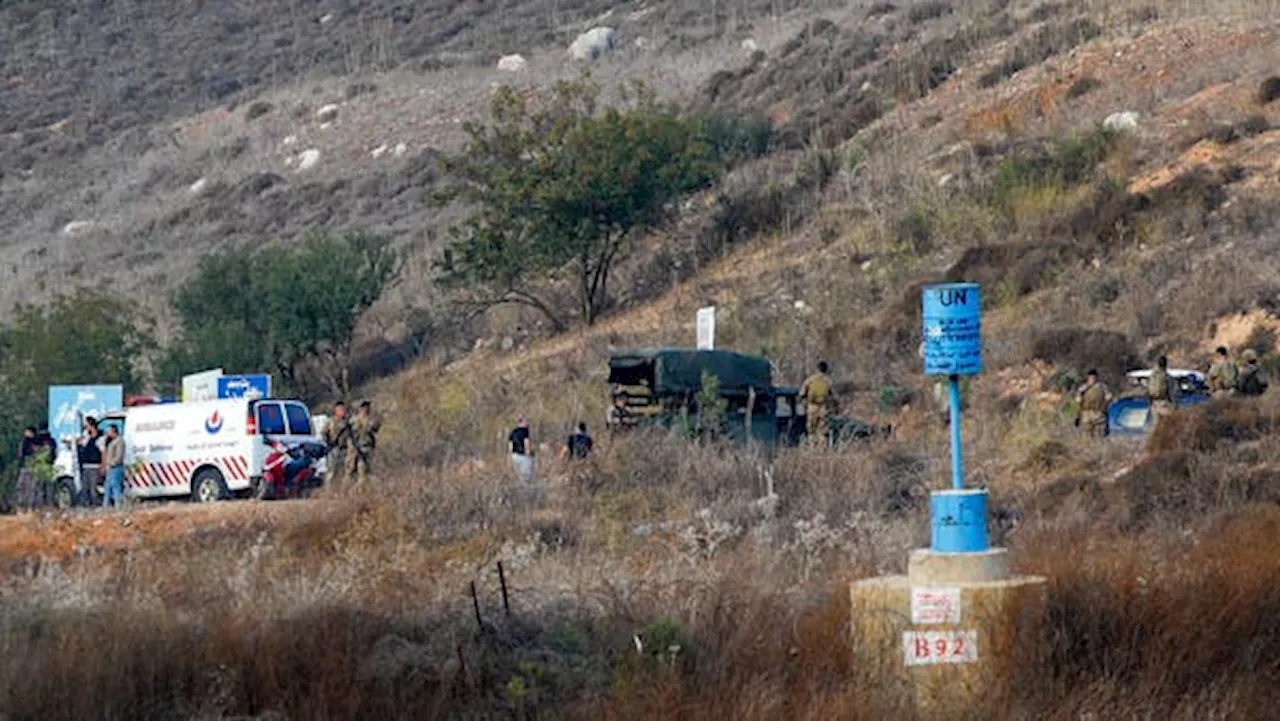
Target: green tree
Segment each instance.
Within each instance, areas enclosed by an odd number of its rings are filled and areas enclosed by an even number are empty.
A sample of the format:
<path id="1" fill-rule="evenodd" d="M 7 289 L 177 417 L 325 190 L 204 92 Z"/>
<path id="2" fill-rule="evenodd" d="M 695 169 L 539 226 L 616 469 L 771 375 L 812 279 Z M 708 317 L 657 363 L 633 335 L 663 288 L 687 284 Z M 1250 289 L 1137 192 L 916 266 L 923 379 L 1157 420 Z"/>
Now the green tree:
<path id="1" fill-rule="evenodd" d="M 195 277 L 174 296 L 173 305 L 183 328 L 165 363 L 166 375 L 174 378 L 198 368 L 221 367 L 232 373 L 274 370 L 289 387 L 295 385 L 300 364 L 310 359 L 318 360 L 333 391 L 348 394 L 351 346 L 359 319 L 401 276 L 403 257 L 381 236 L 356 232 L 337 238 L 315 235 L 299 248 L 227 252 L 206 257 Z"/>
<path id="2" fill-rule="evenodd" d="M 11 461 L 24 428 L 46 417 L 47 389 L 49 385 L 120 383 L 128 393 L 137 392 L 143 385 L 154 347 L 146 320 L 131 303 L 90 290 L 80 290 L 74 293 L 57 297 L 46 305 L 20 305 L 11 322 L 0 328 L 0 456 Z"/>
<path id="3" fill-rule="evenodd" d="M 508 86 L 500 89 L 492 103 L 490 124 L 465 126 L 469 140 L 463 153 L 445 160 L 445 169 L 456 182 L 436 198 L 439 203 L 461 200 L 472 205 L 473 214 L 449 229 L 450 241 L 436 260 L 443 286 L 464 290 L 481 307 L 514 302 L 538 309 L 560 330 L 566 324 L 546 299 L 541 283 L 565 271 L 572 280 L 582 322 L 592 324 L 607 303 L 609 275 L 639 233 L 666 222 L 680 197 L 712 184 L 728 161 L 708 139 L 706 123 L 658 103 L 653 93 L 639 84 L 624 93 L 622 106 L 599 109 L 599 87 L 585 79 L 557 84 L 551 101 L 536 107 Z"/>

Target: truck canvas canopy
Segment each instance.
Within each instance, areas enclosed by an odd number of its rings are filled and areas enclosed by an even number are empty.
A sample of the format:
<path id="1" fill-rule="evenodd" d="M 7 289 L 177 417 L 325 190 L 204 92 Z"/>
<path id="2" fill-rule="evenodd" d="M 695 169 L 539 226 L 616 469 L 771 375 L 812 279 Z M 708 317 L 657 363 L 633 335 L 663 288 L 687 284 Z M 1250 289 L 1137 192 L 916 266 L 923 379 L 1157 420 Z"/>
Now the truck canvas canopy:
<path id="1" fill-rule="evenodd" d="M 663 348 L 617 351 L 612 354 L 609 363 L 609 383 L 625 386 L 647 386 L 652 394 L 661 396 L 691 394 L 701 390 L 703 372 L 711 372 L 719 381 L 724 396 L 747 396 L 752 388 L 758 393 L 764 393 L 772 387 L 772 372 L 769 362 L 763 358 L 725 350 L 703 350 Z"/>

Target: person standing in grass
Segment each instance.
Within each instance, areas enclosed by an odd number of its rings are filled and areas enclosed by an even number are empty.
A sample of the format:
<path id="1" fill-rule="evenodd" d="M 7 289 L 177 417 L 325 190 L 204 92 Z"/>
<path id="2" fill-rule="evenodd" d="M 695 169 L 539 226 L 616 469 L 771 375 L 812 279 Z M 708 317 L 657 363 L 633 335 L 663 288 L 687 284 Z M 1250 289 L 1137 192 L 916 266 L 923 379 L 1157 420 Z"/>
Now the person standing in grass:
<path id="1" fill-rule="evenodd" d="M 518 477 L 525 482 L 531 482 L 534 474 L 534 455 L 530 431 L 527 419 L 522 415 L 518 418 L 516 428 L 511 431 L 508 438 L 511 450 L 511 456 L 513 467 Z"/>
<path id="2" fill-rule="evenodd" d="M 381 426 L 380 420 L 373 415 L 370 401 L 366 400 L 361 402 L 355 418 L 351 424 L 352 452 L 348 459 L 348 479 L 358 485 L 365 481 L 370 469 L 377 442 L 377 435 Z"/>
<path id="3" fill-rule="evenodd" d="M 115 425 L 109 425 L 106 432 L 106 449 L 103 460 L 103 464 L 106 468 L 106 473 L 103 503 L 103 507 L 120 507 L 124 502 L 125 456 L 124 441 Z"/>
<path id="4" fill-rule="evenodd" d="M 820 361 L 817 365 L 817 372 L 804 381 L 799 395 L 804 404 L 806 416 L 806 428 L 810 446 L 828 445 L 829 441 L 829 422 L 830 410 L 834 403 L 834 396 L 832 382 L 828 375 L 829 366 L 826 361 Z"/>
<path id="5" fill-rule="evenodd" d="M 1211 367 L 1207 379 L 1209 389 L 1215 397 L 1234 395 L 1236 390 L 1238 375 L 1238 368 L 1235 363 L 1230 357 L 1228 350 L 1225 346 L 1217 347 L 1215 363 Z"/>
<path id="6" fill-rule="evenodd" d="M 587 431 L 586 422 L 578 422 L 577 431 L 568 437 L 566 444 L 562 449 L 560 455 L 561 462 L 568 459 L 579 460 L 586 460 L 592 452 L 595 443 Z"/>
<path id="7" fill-rule="evenodd" d="M 1097 370 L 1090 369 L 1086 376 L 1086 382 L 1078 389 L 1077 398 L 1079 412 L 1077 423 L 1086 433 L 1090 438 L 1101 438 L 1106 435 L 1107 427 L 1107 418 L 1106 409 L 1112 398 L 1111 392 L 1099 379 Z"/>
<path id="8" fill-rule="evenodd" d="M 1246 396 L 1260 396 L 1264 394 L 1268 386 L 1266 379 L 1259 365 L 1257 353 L 1252 349 L 1246 349 L 1242 354 L 1241 359 L 1244 363 L 1244 367 L 1240 371 L 1237 381 L 1237 389 L 1240 394 Z"/>
<path id="9" fill-rule="evenodd" d="M 323 439 L 328 448 L 326 470 L 330 477 L 327 481 L 333 488 L 340 488 L 345 481 L 345 474 L 352 443 L 352 432 L 349 419 L 347 417 L 347 408 L 345 402 L 339 401 L 334 404 L 330 420 L 323 431 Z"/>
<path id="10" fill-rule="evenodd" d="M 1149 418 L 1153 424 L 1158 424 L 1161 419 L 1172 414 L 1175 408 L 1174 401 L 1176 397 L 1176 382 L 1168 375 L 1168 361 L 1166 356 L 1159 356 L 1157 363 L 1157 367 L 1151 371 L 1147 385 L 1147 392 L 1149 400 Z"/>

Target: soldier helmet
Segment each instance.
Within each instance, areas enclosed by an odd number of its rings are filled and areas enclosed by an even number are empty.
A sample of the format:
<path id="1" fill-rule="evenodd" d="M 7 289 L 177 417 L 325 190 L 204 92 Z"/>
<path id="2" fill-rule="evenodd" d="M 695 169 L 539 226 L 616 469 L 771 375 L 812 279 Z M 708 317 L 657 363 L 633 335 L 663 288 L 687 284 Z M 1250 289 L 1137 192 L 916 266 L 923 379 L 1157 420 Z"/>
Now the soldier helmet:
<path id="1" fill-rule="evenodd" d="M 1098 370 L 1090 368 L 1086 373 L 1086 377 L 1090 377 L 1097 378 L 1098 376 Z"/>
<path id="2" fill-rule="evenodd" d="M 1221 356 L 1226 357 L 1229 355 L 1228 349 L 1224 346 L 1220 346 L 1216 349 L 1216 353 Z"/>
<path id="3" fill-rule="evenodd" d="M 1257 354 L 1255 350 L 1250 348 L 1245 350 L 1241 355 L 1242 360 L 1249 363 L 1256 362 L 1258 358 Z"/>

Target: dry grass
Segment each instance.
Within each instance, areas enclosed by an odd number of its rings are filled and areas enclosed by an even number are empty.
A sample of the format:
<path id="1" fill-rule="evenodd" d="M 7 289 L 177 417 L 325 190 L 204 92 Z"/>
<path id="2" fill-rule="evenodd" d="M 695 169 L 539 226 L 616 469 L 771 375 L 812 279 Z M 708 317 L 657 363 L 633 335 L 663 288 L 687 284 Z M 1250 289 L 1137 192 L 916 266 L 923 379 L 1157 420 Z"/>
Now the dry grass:
<path id="1" fill-rule="evenodd" d="M 794 149 L 743 171 L 719 198 L 723 229 L 755 223 L 753 238 L 727 233 L 713 253 L 676 229 L 650 246 L 695 268 L 659 278 L 641 261 L 626 272 L 671 291 L 632 290 L 646 305 L 582 332 L 540 342 L 518 314 L 495 314 L 489 328 L 512 337 L 513 349 L 486 348 L 453 365 L 419 366 L 373 387 L 386 418 L 377 491 L 334 493 L 309 505 L 229 506 L 225 515 L 146 509 L 120 516 L 3 520 L 1 532 L 0 714 L 17 718 L 421 718 L 425 717 L 708 718 L 913 718 L 902 689 L 851 658 L 846 582 L 903 569 L 907 550 L 927 543 L 926 493 L 946 476 L 947 431 L 917 366 L 919 283 L 935 277 L 981 277 L 988 290 L 988 372 L 970 386 L 965 432 L 971 480 L 992 488 L 996 537 L 1011 547 L 1020 569 L 1050 576 L 1047 637 L 1025 657 L 1010 696 L 985 699 L 976 718 L 1265 718 L 1274 715 L 1280 563 L 1267 549 L 1280 523 L 1280 457 L 1270 399 L 1219 403 L 1173 417 L 1149 443 L 1088 443 L 1072 429 L 1067 371 L 1097 364 L 1115 388 L 1127 367 L 1167 351 L 1177 364 L 1203 361 L 1211 321 L 1276 301 L 1271 187 L 1232 175 L 1228 166 L 1272 158 L 1267 132 L 1236 141 L 1201 175 L 1176 169 L 1129 194 L 1121 182 L 1172 166 L 1184 148 L 1158 131 L 1167 125 L 1195 140 L 1243 112 L 1222 97 L 1256 104 L 1257 77 L 1202 95 L 1233 68 L 1261 72 L 1260 37 L 1251 26 L 1209 27 L 1204 12 L 1260 13 L 1269 3 L 1226 3 L 1105 4 L 1104 37 L 974 95 L 974 79 L 1048 24 L 1057 29 L 1096 4 L 1013 5 L 1003 20 L 987 22 L 965 4 L 876 12 L 831 10 L 824 25 L 802 11 L 773 24 L 759 4 L 717 11 L 722 38 L 651 56 L 630 52 L 605 75 L 651 77 L 672 94 L 688 96 L 733 55 L 748 31 L 775 61 L 720 82 L 734 101 L 762 103 L 790 128 Z M 480 67 L 385 73 L 340 108 L 338 123 L 349 129 L 323 151 L 378 185 L 367 192 L 326 164 L 307 182 L 282 169 L 285 135 L 300 135 L 293 149 L 332 142 L 301 109 L 345 97 L 346 79 L 304 81 L 263 94 L 275 109 L 246 122 L 247 107 L 207 113 L 183 124 L 183 150 L 108 148 L 90 156 L 105 178 L 151 176 L 155 186 L 109 182 L 100 197 L 124 218 L 162 221 L 177 203 L 192 207 L 156 240 L 244 212 L 248 238 L 282 224 L 337 225 L 367 213 L 400 230 L 416 225 L 416 194 L 430 179 L 429 153 L 376 162 L 368 152 L 382 143 L 448 144 L 451 120 L 496 73 Z M 601 455 L 587 467 L 561 467 L 551 460 L 575 420 L 599 430 L 605 409 L 604 362 L 610 347 L 690 340 L 693 309 L 710 301 L 720 306 L 721 343 L 777 358 L 779 380 L 796 383 L 818 357 L 829 357 L 856 413 L 898 427 L 898 438 L 838 453 L 783 452 L 774 457 L 691 447 L 661 436 L 601 439 Z M 990 179 L 1010 158 L 1040 163 L 1053 143 L 1029 131 L 1088 127 L 1120 104 L 1145 112 L 1143 134 L 1069 182 L 1024 183 L 993 203 Z M 529 415 L 539 445 L 539 486 L 513 482 L 502 442 L 516 413 Z M 18 238 L 41 246 L 78 197 L 46 190 Z M 854 93 L 868 78 L 899 104 L 877 121 Z M 267 170 L 288 178 L 283 188 L 236 201 L 246 177 Z M 220 210 L 187 198 L 186 184 L 209 172 Z M 378 201 L 344 218 L 316 215 L 335 198 Z M 540 81 L 565 70 L 555 55 L 528 53 Z M 672 3 L 647 28 L 684 28 L 691 19 Z M 786 201 L 764 209 L 749 188 L 773 182 Z M 757 503 L 769 473 L 779 496 L 775 509 Z M 1100 78 L 1102 86 L 1072 97 L 1073 76 Z M 378 56 L 352 45 L 344 60 L 362 68 Z M 1132 61 L 1114 56 L 1124 46 L 1150 64 L 1131 74 Z M 511 616 L 502 607 L 498 561 L 510 588 Z M 394 303 L 414 304 L 423 285 L 409 285 Z M 58 247 L 22 270 L 53 267 Z M 1160 75 L 1175 57 L 1198 69 Z M 467 42 L 501 43 L 472 28 Z M 831 161 L 816 184 L 805 172 Z M 476 582 L 480 623 L 468 590 Z"/>
<path id="2" fill-rule="evenodd" d="M 773 517 L 758 510 L 759 466 L 752 458 L 664 442 L 665 454 L 649 452 L 660 439 L 638 437 L 612 444 L 590 467 L 571 472 L 543 467 L 545 500 L 504 479 L 506 468 L 454 468 L 382 480 L 377 494 L 348 493 L 327 501 L 323 514 L 281 515 L 253 530 L 212 525 L 116 551 L 92 550 L 8 577 L 0 643 L 0 710 L 21 718 L 212 718 L 272 714 L 293 718 L 421 718 L 447 715 L 588 718 L 832 718 L 914 718 L 909 699 L 875 671 L 853 664 L 848 634 L 847 580 L 901 570 L 907 549 L 925 544 L 925 512 L 913 490 L 938 475 L 932 450 L 896 443 L 847 454 L 786 453 L 773 464 L 781 503 Z M 1262 716 L 1280 670 L 1271 654 L 1280 565 L 1265 549 L 1280 514 L 1241 495 L 1209 493 L 1190 514 L 1149 516 L 1140 527 L 1125 520 L 1153 488 L 1102 492 L 1096 508 L 1058 503 L 1009 539 L 1019 566 L 1051 577 L 1046 641 L 1022 660 L 1011 697 L 983 699 L 983 718 L 1075 718 L 1084 713 L 1188 718 Z M 1261 449 L 1197 457 L 1227 477 L 1246 464 L 1280 461 L 1280 449 L 1271 438 Z M 511 615 L 503 611 L 497 562 L 509 586 Z M 479 628 L 468 590 L 473 580 L 478 588 Z M 87 532 L 93 516 L 62 522 Z M 139 524 L 162 509 L 134 512 Z"/>

